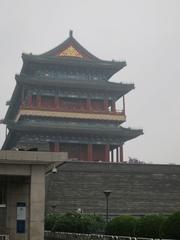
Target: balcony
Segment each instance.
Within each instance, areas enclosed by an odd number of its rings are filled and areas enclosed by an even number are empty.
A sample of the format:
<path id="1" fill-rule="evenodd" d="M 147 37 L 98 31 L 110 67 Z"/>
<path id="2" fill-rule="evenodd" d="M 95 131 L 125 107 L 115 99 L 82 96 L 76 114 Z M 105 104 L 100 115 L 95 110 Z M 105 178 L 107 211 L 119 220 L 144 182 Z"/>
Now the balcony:
<path id="1" fill-rule="evenodd" d="M 20 109 L 24 109 L 39 110 L 51 111 L 62 112 L 68 112 L 85 113 L 89 113 L 106 114 L 118 115 L 122 115 L 124 116 L 125 114 L 123 110 L 117 109 L 113 111 L 109 108 L 105 109 L 101 109 L 90 107 L 89 108 L 80 106 L 58 106 L 52 105 L 54 104 L 47 106 L 49 105 L 44 105 L 40 104 L 38 105 L 34 105 L 22 104 L 20 107 Z"/>
<path id="2" fill-rule="evenodd" d="M 15 120 L 17 122 L 20 118 L 22 116 L 36 116 L 47 117 L 64 118 L 85 119 L 94 120 L 117 121 L 121 123 L 125 121 L 126 121 L 126 117 L 123 111 L 119 111 L 117 110 L 115 111 L 94 109 L 90 108 L 90 109 L 85 108 L 69 107 L 61 106 L 57 107 L 49 106 L 41 106 L 43 105 L 37 106 L 28 106 L 22 105 L 18 114 Z"/>

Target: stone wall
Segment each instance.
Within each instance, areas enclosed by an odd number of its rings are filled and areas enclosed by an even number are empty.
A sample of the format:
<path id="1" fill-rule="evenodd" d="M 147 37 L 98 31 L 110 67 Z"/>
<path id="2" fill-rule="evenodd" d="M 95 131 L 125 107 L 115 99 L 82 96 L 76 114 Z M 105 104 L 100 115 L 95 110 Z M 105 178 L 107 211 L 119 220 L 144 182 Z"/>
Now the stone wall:
<path id="1" fill-rule="evenodd" d="M 105 199 L 103 191 L 108 189 L 112 190 L 109 200 L 109 211 L 111 216 L 125 214 L 142 215 L 152 213 L 163 213 L 168 214 L 180 210 L 180 165 L 164 165 L 142 164 L 129 164 L 93 162 L 77 162 L 67 162 L 60 166 L 57 174 L 48 174 L 46 181 L 46 212 L 50 212 L 54 211 L 62 213 L 72 211 L 76 211 L 79 207 L 86 213 L 95 213 L 105 215 Z"/>

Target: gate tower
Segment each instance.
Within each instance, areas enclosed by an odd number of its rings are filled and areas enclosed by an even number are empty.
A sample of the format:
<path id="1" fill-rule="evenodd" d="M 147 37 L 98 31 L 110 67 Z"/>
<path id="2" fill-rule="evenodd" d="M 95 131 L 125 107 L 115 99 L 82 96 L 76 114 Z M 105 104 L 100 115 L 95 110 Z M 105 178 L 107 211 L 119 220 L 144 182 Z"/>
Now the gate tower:
<path id="1" fill-rule="evenodd" d="M 9 130 L 4 143 L 2 149 L 11 149 L 16 148 L 25 149 L 36 148 L 40 151 L 68 152 L 69 158 L 72 159 L 92 161 L 112 161 L 123 162 L 123 143 L 136 137 L 144 133 L 141 129 L 122 128 L 121 124 L 126 121 L 125 106 L 125 95 L 134 88 L 134 84 L 114 83 L 108 81 L 112 76 L 126 66 L 126 62 L 110 61 L 104 61 L 94 56 L 78 43 L 73 36 L 73 32 L 71 30 L 69 36 L 63 43 L 51 50 L 41 55 L 26 54 L 22 54 L 23 64 L 20 74 L 15 76 L 16 84 L 5 118 L 3 121 Z M 122 98 L 122 111 L 116 110 L 116 101 Z"/>

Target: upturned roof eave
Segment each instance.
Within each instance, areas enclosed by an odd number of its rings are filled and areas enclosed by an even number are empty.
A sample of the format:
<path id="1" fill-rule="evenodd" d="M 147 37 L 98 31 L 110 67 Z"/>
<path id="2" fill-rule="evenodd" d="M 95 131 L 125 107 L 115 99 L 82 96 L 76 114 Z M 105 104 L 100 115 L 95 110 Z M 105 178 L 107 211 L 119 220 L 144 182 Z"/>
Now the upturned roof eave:
<path id="1" fill-rule="evenodd" d="M 14 142 L 18 140 L 17 139 L 20 134 L 20 131 L 23 135 L 26 132 L 31 132 L 35 131 L 42 132 L 52 132 L 52 133 L 56 132 L 56 134 L 65 132 L 68 133 L 68 132 L 73 133 L 78 133 L 79 131 L 82 133 L 98 134 L 102 136 L 106 133 L 105 135 L 107 136 L 111 136 L 108 132 L 107 130 L 108 128 L 107 127 L 100 132 L 97 131 L 97 128 L 92 131 L 92 128 L 88 130 L 86 129 L 85 128 L 82 132 L 82 129 L 76 129 L 76 131 L 72 131 L 73 129 L 69 127 L 69 129 L 66 127 L 59 129 L 57 129 L 57 126 L 52 128 L 48 128 L 44 126 L 37 125 L 37 126 L 27 125 L 22 126 L 22 124 L 16 123 L 10 124 L 9 122 L 8 126 L 9 130 L 8 136 L 6 138 L 4 143 L 2 147 L 2 150 L 6 149 L 10 149 L 13 145 Z M 117 128 L 114 132 L 115 134 L 116 135 L 111 135 L 114 137 L 118 137 L 118 135 L 121 139 L 122 135 L 122 131 L 127 132 L 131 132 L 131 135 L 127 136 L 124 142 L 131 140 L 139 136 L 144 134 L 142 129 L 131 129 L 120 127 L 121 133 L 118 134 Z M 17 133 L 18 131 L 18 135 L 17 137 Z"/>
<path id="2" fill-rule="evenodd" d="M 124 95 L 135 88 L 135 85 L 132 83 L 127 84 L 125 83 L 118 83 L 100 80 L 71 80 L 59 79 L 57 80 L 47 79 L 39 77 L 31 77 L 25 74 L 19 74 L 21 75 L 16 75 L 16 80 L 20 83 L 25 83 L 31 85 L 41 85 L 43 82 L 43 85 L 59 86 L 68 87 L 86 88 L 88 87 L 92 89 L 99 89 L 113 91 L 117 92 L 121 91 L 124 92 Z"/>
<path id="3" fill-rule="evenodd" d="M 6 123 L 8 120 L 9 116 L 12 112 L 14 108 L 14 107 L 17 103 L 17 99 L 21 96 L 19 94 L 20 92 L 21 84 L 20 84 L 17 82 L 12 95 L 10 101 L 10 103 L 5 115 L 3 122 Z"/>
<path id="4" fill-rule="evenodd" d="M 113 69 L 117 71 L 121 70 L 122 68 L 126 66 L 126 61 L 114 61 L 96 60 L 91 60 L 83 59 L 76 57 L 69 57 L 61 56 L 63 57 L 37 55 L 23 53 L 22 56 L 22 57 L 24 64 L 27 64 L 28 62 L 43 63 L 53 64 L 53 63 L 62 65 L 66 64 L 66 65 L 70 64 L 72 66 L 86 66 L 98 68 Z"/>
<path id="5" fill-rule="evenodd" d="M 142 129 L 138 129 L 126 128 L 120 126 L 111 128 L 113 127 L 104 126 L 106 127 L 101 127 L 83 126 L 80 124 L 74 125 L 72 126 L 68 124 L 62 123 L 64 124 L 57 123 L 59 124 L 51 124 L 51 125 L 47 127 L 47 124 L 41 123 L 33 123 L 35 124 L 29 123 L 9 123 L 7 128 L 20 131 L 32 131 L 51 132 L 61 133 L 64 132 L 69 133 L 67 132 L 73 133 L 77 133 L 98 134 L 108 136 L 113 136 L 115 137 L 120 136 L 127 137 L 130 139 L 129 140 L 137 137 L 144 134 Z"/>
<path id="6" fill-rule="evenodd" d="M 7 135 L 3 144 L 1 148 L 1 150 L 5 150 L 9 148 L 9 149 L 12 148 L 13 144 L 16 140 L 15 135 L 16 135 L 15 132 L 10 130 L 8 133 L 8 135 Z"/>

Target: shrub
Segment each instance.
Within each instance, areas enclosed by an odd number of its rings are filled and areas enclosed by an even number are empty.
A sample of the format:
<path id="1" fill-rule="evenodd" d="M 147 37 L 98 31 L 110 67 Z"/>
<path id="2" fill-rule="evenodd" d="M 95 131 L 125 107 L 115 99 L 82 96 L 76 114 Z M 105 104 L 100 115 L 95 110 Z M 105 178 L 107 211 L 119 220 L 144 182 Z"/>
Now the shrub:
<path id="1" fill-rule="evenodd" d="M 101 216 L 97 215 L 91 215 L 85 214 L 87 215 L 83 215 L 81 216 L 81 220 L 83 227 L 83 233 L 102 233 L 100 234 L 104 233 L 105 223 L 104 219 Z"/>
<path id="2" fill-rule="evenodd" d="M 46 214 L 45 221 L 45 230 L 52 231 L 53 231 L 56 221 L 58 217 L 58 214 L 48 214 L 47 216 Z"/>
<path id="3" fill-rule="evenodd" d="M 56 220 L 53 230 L 53 231 L 62 232 L 77 232 L 77 233 L 82 231 L 82 228 L 80 219 L 81 215 L 80 214 L 66 213 L 68 214 L 61 215 L 60 214 Z"/>
<path id="4" fill-rule="evenodd" d="M 160 238 L 160 230 L 165 220 L 165 217 L 162 215 L 146 215 L 146 216 L 139 218 L 139 219 L 136 230 L 136 236 L 142 237 L 153 238 Z"/>
<path id="5" fill-rule="evenodd" d="M 178 213 L 175 213 L 169 216 L 166 220 L 162 226 L 161 231 L 161 233 L 162 237 L 167 238 L 180 239 L 180 212 L 176 212 Z"/>
<path id="6" fill-rule="evenodd" d="M 62 215 L 58 214 L 48 215 L 46 218 L 45 225 L 45 229 L 47 230 L 60 232 L 64 232 L 83 233 L 103 233 L 104 231 L 105 222 L 103 218 L 101 216 L 88 214 L 68 213 Z"/>
<path id="7" fill-rule="evenodd" d="M 137 218 L 132 216 L 119 216 L 114 218 L 107 224 L 106 229 L 106 234 L 111 235 L 131 236 L 134 236 L 135 234 L 137 222 Z"/>

